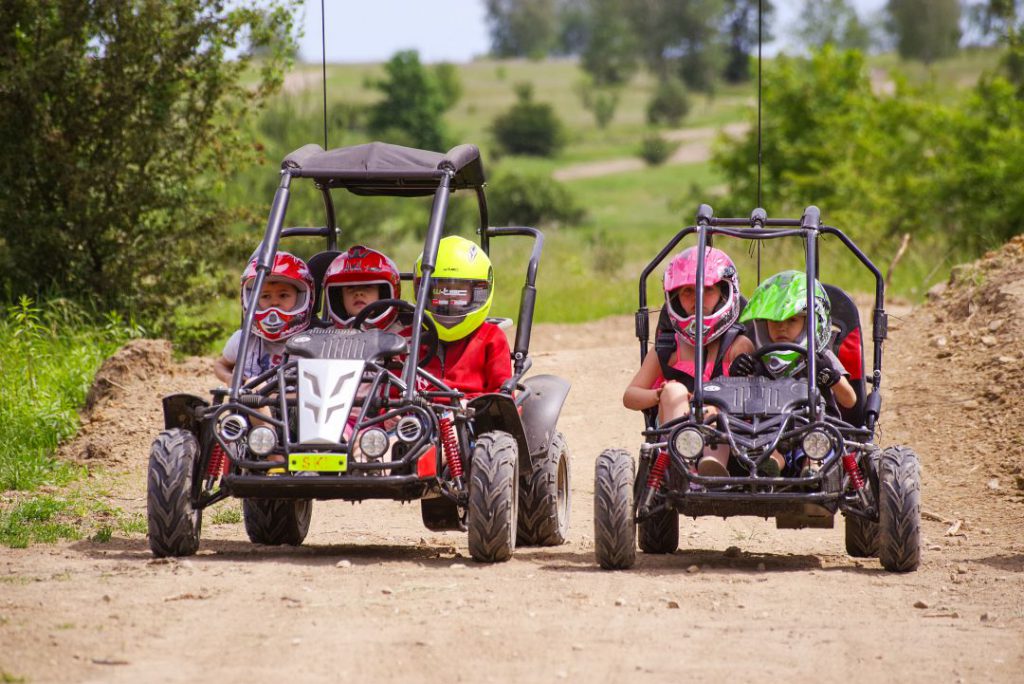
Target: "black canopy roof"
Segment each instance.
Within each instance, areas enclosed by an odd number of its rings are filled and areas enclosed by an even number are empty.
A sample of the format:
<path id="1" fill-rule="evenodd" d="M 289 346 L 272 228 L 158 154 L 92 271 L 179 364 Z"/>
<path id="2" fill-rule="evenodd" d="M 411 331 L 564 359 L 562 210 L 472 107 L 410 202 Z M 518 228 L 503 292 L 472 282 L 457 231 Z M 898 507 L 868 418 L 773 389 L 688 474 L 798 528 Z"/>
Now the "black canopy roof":
<path id="1" fill-rule="evenodd" d="M 451 148 L 446 154 L 379 142 L 373 142 L 355 146 L 325 150 L 316 144 L 308 144 L 287 155 L 282 163 L 282 167 L 296 177 L 312 178 L 329 187 L 346 189 L 358 195 L 383 195 L 412 196 L 429 195 L 435 193 L 443 174 L 442 167 L 449 166 L 456 172 L 451 184 L 452 189 L 473 188 L 484 186 L 485 178 L 478 148 L 470 143 Z"/>

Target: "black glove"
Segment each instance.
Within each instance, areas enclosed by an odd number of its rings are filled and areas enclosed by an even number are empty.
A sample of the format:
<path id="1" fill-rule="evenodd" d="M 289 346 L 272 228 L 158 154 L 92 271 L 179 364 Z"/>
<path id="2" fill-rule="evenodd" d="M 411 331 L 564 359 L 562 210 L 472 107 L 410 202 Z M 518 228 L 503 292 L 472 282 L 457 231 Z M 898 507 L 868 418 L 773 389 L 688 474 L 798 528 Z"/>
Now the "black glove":
<path id="1" fill-rule="evenodd" d="M 832 367 L 824 359 L 819 357 L 817 368 L 817 384 L 822 388 L 830 388 L 840 381 L 843 376 L 841 372 Z"/>
<path id="2" fill-rule="evenodd" d="M 766 375 L 764 365 L 761 360 L 746 353 L 740 353 L 732 362 L 729 369 L 730 375 L 734 377 L 739 377 L 759 375 Z"/>

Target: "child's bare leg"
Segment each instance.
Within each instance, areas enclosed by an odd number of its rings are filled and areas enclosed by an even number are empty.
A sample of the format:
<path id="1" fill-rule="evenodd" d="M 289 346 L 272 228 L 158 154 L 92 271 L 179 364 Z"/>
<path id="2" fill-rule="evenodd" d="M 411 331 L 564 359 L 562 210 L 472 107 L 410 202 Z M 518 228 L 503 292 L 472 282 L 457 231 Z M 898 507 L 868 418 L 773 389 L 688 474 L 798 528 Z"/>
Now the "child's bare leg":
<path id="1" fill-rule="evenodd" d="M 698 463 L 698 474 L 702 476 L 710 476 L 721 477 L 729 475 L 727 465 L 730 452 L 728 445 L 721 444 L 714 447 L 705 447 L 703 456 Z"/>
<path id="2" fill-rule="evenodd" d="M 689 392 L 683 384 L 675 381 L 669 381 L 663 387 L 660 395 L 659 406 L 659 421 L 662 425 L 670 420 L 689 414 L 689 402 L 690 396 Z"/>

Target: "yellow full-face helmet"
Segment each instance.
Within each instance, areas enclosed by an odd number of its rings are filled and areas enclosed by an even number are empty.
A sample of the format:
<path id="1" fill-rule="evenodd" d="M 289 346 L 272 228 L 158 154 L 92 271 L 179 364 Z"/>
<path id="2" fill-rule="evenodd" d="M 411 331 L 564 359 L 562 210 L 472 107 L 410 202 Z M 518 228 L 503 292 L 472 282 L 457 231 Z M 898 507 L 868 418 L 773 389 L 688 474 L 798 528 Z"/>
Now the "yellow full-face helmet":
<path id="1" fill-rule="evenodd" d="M 493 271 L 490 259 L 484 251 L 473 242 L 459 236 L 450 236 L 442 239 L 439 244 L 436 265 L 431 280 L 431 290 L 427 303 L 427 314 L 436 324 L 440 340 L 450 342 L 464 338 L 479 328 L 488 315 L 493 300 Z M 422 274 L 422 254 L 417 259 L 414 272 L 414 285 L 418 293 Z"/>

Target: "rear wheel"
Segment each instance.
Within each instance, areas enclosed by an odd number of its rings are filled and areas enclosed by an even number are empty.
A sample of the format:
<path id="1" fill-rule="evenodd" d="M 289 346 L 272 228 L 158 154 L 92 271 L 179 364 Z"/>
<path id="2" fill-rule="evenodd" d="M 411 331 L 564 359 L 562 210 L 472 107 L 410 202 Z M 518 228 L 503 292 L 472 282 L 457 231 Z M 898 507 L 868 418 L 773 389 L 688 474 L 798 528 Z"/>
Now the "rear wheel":
<path id="1" fill-rule="evenodd" d="M 242 509 L 246 532 L 251 542 L 268 545 L 289 545 L 296 546 L 302 544 L 307 534 L 311 518 L 312 500 L 306 499 L 243 499 Z"/>
<path id="2" fill-rule="evenodd" d="M 507 561 L 513 554 L 516 542 L 518 495 L 518 447 L 514 437 L 500 430 L 482 434 L 477 440 L 474 450 L 470 473 L 468 512 L 468 546 L 472 557 L 478 562 L 496 562 Z"/>
<path id="3" fill-rule="evenodd" d="M 570 492 L 570 464 L 569 453 L 562 433 L 557 433 L 546 453 L 536 460 L 531 474 L 522 476 L 520 480 L 517 543 L 521 545 L 552 546 L 563 544 L 567 537 L 571 511 Z"/>
<path id="4" fill-rule="evenodd" d="M 597 561 L 603 569 L 625 569 L 634 566 L 636 554 L 636 526 L 634 522 L 633 489 L 634 463 L 630 454 L 622 449 L 607 449 L 600 454 L 595 464 L 595 496 L 594 501 L 595 553 Z"/>
<path id="5" fill-rule="evenodd" d="M 677 550 L 679 541 L 679 513 L 674 510 L 666 510 L 650 516 L 642 522 L 638 523 L 638 538 L 640 549 L 646 553 L 657 554 L 671 554 Z"/>
<path id="6" fill-rule="evenodd" d="M 458 507 L 454 502 L 444 497 L 420 500 L 422 521 L 427 528 L 434 531 L 466 530 Z"/>
<path id="7" fill-rule="evenodd" d="M 197 550 L 199 545 L 202 517 L 201 511 L 193 508 L 191 497 L 194 475 L 199 454 L 198 442 L 192 433 L 179 428 L 162 431 L 154 441 L 151 448 L 147 481 L 147 517 L 150 548 L 156 557 L 193 555 Z"/>
<path id="8" fill-rule="evenodd" d="M 917 569 L 920 561 L 920 471 L 916 454 L 909 447 L 895 446 L 884 449 L 879 464 L 879 536 L 878 556 L 883 568 L 895 572 L 909 572 Z"/>
<path id="9" fill-rule="evenodd" d="M 879 536 L 879 526 L 877 522 L 856 516 L 847 514 L 845 518 L 845 546 L 848 554 L 853 557 L 864 558 L 878 556 Z M 862 459 L 862 469 L 865 473 L 867 483 L 875 494 L 875 499 L 878 500 L 878 465 L 880 458 L 878 453 L 874 452 L 866 458 Z"/>

